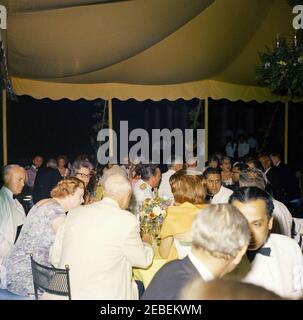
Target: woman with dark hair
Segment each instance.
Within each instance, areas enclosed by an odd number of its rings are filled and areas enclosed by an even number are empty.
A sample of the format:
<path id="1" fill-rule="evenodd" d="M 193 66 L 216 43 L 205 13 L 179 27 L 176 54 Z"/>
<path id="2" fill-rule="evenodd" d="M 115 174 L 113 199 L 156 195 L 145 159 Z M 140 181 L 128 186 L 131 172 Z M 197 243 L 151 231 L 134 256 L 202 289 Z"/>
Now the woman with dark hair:
<path id="1" fill-rule="evenodd" d="M 183 169 L 171 176 L 170 183 L 174 199 L 174 205 L 168 208 L 167 215 L 163 223 L 160 234 L 161 241 L 160 246 L 160 255 L 169 260 L 180 259 L 186 256 L 191 247 L 191 235 L 190 233 L 193 221 L 197 213 L 203 208 L 207 206 L 205 203 L 206 193 L 203 176 L 196 171 Z"/>
<path id="2" fill-rule="evenodd" d="M 4 275 L 2 269 L 1 280 L 5 279 L 7 290 L 13 293 L 22 296 L 26 296 L 30 293 L 34 293 L 30 258 L 29 254 L 32 253 L 35 260 L 43 265 L 49 265 L 49 250 L 54 241 L 56 233 L 59 227 L 64 221 L 67 212 L 76 207 L 81 205 L 83 201 L 84 185 L 82 181 L 76 178 L 68 178 L 61 181 L 55 186 L 51 192 L 51 198 L 42 200 L 33 206 L 26 218 L 19 237 L 8 257 L 4 260 L 3 265 L 5 270 Z"/>

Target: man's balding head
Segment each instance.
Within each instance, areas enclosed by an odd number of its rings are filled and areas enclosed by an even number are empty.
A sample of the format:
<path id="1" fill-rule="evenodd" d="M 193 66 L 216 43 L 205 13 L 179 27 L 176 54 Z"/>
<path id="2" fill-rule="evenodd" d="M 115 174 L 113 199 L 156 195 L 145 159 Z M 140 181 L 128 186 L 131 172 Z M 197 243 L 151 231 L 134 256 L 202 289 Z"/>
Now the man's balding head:
<path id="1" fill-rule="evenodd" d="M 118 174 L 115 174 L 111 175 L 105 180 L 104 185 L 104 193 L 105 197 L 108 197 L 113 199 L 118 202 L 121 208 L 124 209 L 128 208 L 129 203 L 131 196 L 132 188 L 131 190 L 131 185 L 128 179 L 122 175 Z"/>
<path id="2" fill-rule="evenodd" d="M 8 165 L 4 167 L 3 174 L 4 185 L 13 192 L 13 194 L 17 195 L 21 193 L 23 189 L 25 182 L 26 173 L 24 169 L 24 168 L 21 167 L 13 164 L 14 165 Z"/>

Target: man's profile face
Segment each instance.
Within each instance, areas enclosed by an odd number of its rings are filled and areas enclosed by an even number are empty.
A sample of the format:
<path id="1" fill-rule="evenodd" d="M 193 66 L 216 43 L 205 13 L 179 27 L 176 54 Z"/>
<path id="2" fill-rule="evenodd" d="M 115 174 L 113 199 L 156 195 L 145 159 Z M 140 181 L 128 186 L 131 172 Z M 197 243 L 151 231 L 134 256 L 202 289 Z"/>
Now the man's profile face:
<path id="1" fill-rule="evenodd" d="M 207 178 L 206 179 L 206 184 L 208 191 L 211 195 L 215 195 L 216 194 L 220 191 L 221 185 L 221 175 L 219 174 L 208 174 Z"/>
<path id="2" fill-rule="evenodd" d="M 232 205 L 233 205 L 240 210 L 240 211 L 245 217 L 248 220 L 251 233 L 251 240 L 247 250 L 256 250 L 262 247 L 266 241 L 268 237 L 269 232 L 272 228 L 273 218 L 269 218 L 267 214 L 266 203 L 263 199 L 257 199 L 259 200 L 254 200 L 243 203 L 237 200 L 232 201 Z"/>
<path id="3" fill-rule="evenodd" d="M 13 168 L 8 174 L 7 178 L 6 179 L 6 187 L 12 191 L 14 195 L 17 195 L 21 193 L 23 189 L 25 182 L 25 178 L 26 174 L 24 169 L 20 168 Z"/>
<path id="4" fill-rule="evenodd" d="M 155 174 L 155 175 L 150 178 L 150 185 L 153 187 L 157 187 L 159 185 L 161 178 L 161 172 L 159 168 L 157 168 Z"/>

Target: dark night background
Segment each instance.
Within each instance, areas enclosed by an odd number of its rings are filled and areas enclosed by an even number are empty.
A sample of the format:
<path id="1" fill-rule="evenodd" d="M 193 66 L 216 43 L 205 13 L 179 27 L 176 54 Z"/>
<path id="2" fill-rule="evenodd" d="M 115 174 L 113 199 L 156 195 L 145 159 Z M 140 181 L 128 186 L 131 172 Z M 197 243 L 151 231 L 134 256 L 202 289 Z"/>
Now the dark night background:
<path id="1" fill-rule="evenodd" d="M 99 110 L 103 109 L 103 100 L 87 101 L 83 99 L 75 101 L 64 99 L 57 101 L 53 101 L 49 99 L 36 100 L 28 96 L 20 96 L 17 102 L 8 100 L 8 162 L 26 164 L 34 154 L 41 154 L 47 159 L 65 153 L 72 162 L 78 154 L 84 153 L 95 156 L 96 152 L 91 144 L 91 138 L 96 139 L 96 132 L 92 129 L 97 120 L 93 115 Z M 218 151 L 224 151 L 225 138 L 228 132 L 238 133 L 242 131 L 256 134 L 260 145 L 264 144 L 264 136 L 270 126 L 268 139 L 265 145 L 265 151 L 280 151 L 283 155 L 284 133 L 284 105 L 280 103 L 261 103 L 254 102 L 246 103 L 241 101 L 233 102 L 226 100 L 215 101 L 210 99 L 209 106 L 209 154 Z M 136 128 L 144 128 L 150 131 L 153 128 L 184 129 L 190 127 L 189 112 L 200 103 L 197 98 L 187 101 L 181 99 L 174 101 L 163 100 L 158 102 L 147 100 L 141 103 L 133 99 L 125 101 L 113 99 L 113 128 L 119 133 L 119 120 L 129 120 L 129 130 Z M 297 104 L 289 103 L 289 164 L 296 170 L 303 168 L 303 128 L 302 124 L 303 114 L 303 103 Z M 203 102 L 199 117 L 200 129 L 204 126 Z M 2 162 L 2 153 L 0 161 Z"/>

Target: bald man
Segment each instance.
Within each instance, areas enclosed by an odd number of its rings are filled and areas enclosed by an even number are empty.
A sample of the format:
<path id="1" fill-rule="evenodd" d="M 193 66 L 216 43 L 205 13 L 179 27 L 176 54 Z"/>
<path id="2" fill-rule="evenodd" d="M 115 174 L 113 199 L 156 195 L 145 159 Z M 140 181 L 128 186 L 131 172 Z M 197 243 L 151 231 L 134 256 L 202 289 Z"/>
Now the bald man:
<path id="1" fill-rule="evenodd" d="M 2 263 L 3 259 L 7 256 L 15 241 L 17 232 L 17 227 L 23 225 L 25 218 L 25 213 L 22 205 L 13 197 L 21 193 L 25 183 L 26 171 L 21 167 L 17 165 L 8 165 L 4 167 L 3 174 L 4 186 L 0 190 L 0 264 Z"/>
<path id="2" fill-rule="evenodd" d="M 50 252 L 50 260 L 53 265 L 60 268 L 68 264 L 70 268 L 71 290 L 71 296 L 75 299 L 111 300 L 138 299 L 139 295 L 137 284 L 132 278 L 132 267 L 146 268 L 152 263 L 153 251 L 150 245 L 143 243 L 140 237 L 140 227 L 139 222 L 131 212 L 127 211 L 131 195 L 131 185 L 127 178 L 119 174 L 112 174 L 104 181 L 104 199 L 93 204 L 77 208 L 70 211 L 64 223 L 58 230 L 54 244 Z"/>

